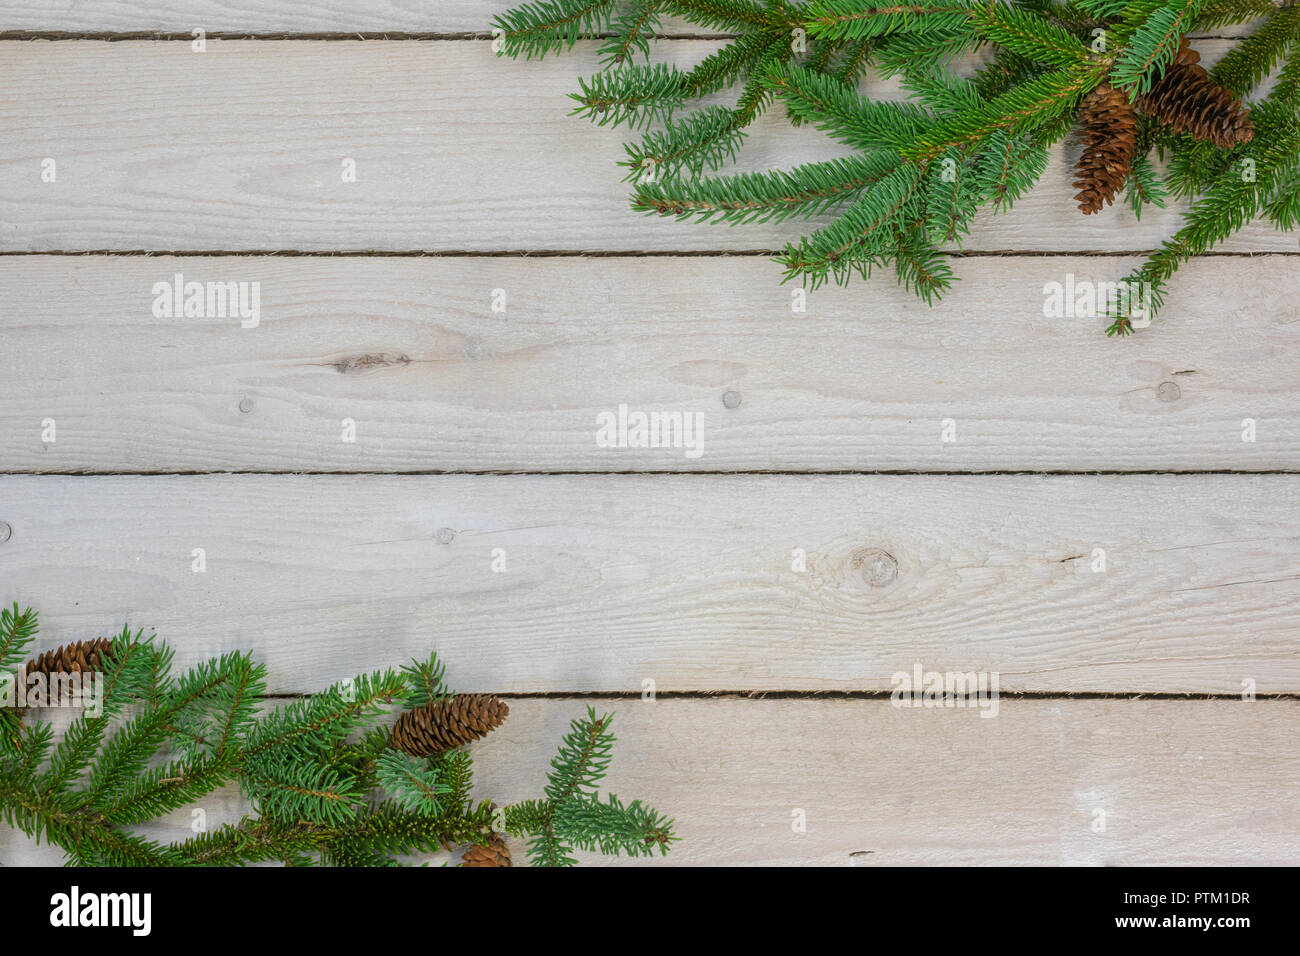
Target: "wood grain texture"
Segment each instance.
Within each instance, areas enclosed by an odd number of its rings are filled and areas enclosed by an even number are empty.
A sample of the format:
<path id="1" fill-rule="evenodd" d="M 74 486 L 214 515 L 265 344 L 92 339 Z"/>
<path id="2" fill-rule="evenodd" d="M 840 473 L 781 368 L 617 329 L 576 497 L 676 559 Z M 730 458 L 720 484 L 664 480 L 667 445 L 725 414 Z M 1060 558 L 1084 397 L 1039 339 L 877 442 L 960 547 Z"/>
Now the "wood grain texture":
<path id="1" fill-rule="evenodd" d="M 401 32 L 408 33 L 486 33 L 494 16 L 518 6 L 523 0 L 274 0 L 169 0 L 165 3 L 142 3 L 137 0 L 1 0 L 0 5 L 0 31 L 59 31 L 73 33 L 154 31 L 185 34 L 199 26 L 208 32 L 287 33 Z M 673 18 L 665 18 L 661 30 L 664 35 L 708 35 L 716 33 Z M 1250 24 L 1219 28 L 1212 32 L 1219 36 L 1237 36 Z"/>
<path id="2" fill-rule="evenodd" d="M 639 797 L 675 819 L 682 840 L 668 857 L 653 860 L 668 865 L 1174 865 L 1291 864 L 1300 848 L 1295 806 L 1300 794 L 1300 760 L 1293 742 L 1300 705 L 1293 701 L 1163 701 L 1115 700 L 1002 701 L 997 718 L 984 720 L 971 710 L 899 709 L 881 700 L 662 700 L 595 702 L 599 709 L 615 709 L 618 740 L 606 788 L 626 800 Z M 514 700 L 505 726 L 474 747 L 478 793 L 503 804 L 537 796 L 554 745 L 586 701 Z M 58 863 L 61 854 L 0 826 L 0 859 L 7 865 Z M 231 789 L 201 801 L 209 826 L 236 821 L 246 808 Z M 167 841 L 188 837 L 192 816 L 183 810 L 144 832 Z M 806 812 L 806 833 L 792 831 L 792 810 Z M 1097 810 L 1105 813 L 1105 833 L 1092 831 Z M 619 862 L 590 854 L 579 855 L 584 864 Z M 524 857 L 521 841 L 511 841 L 517 861 Z"/>
<path id="3" fill-rule="evenodd" d="M 36 606 L 50 647 L 130 623 L 159 631 L 187 662 L 242 646 L 269 661 L 275 693 L 304 692 L 380 663 L 400 663 L 434 646 L 456 664 L 459 690 L 507 692 L 638 692 L 652 679 L 661 691 L 889 690 L 893 673 L 913 669 L 999 672 L 1003 691 L 1236 692 L 1251 678 L 1261 693 L 1300 692 L 1295 611 L 1300 593 L 1300 476 L 275 476 L 0 478 L 0 518 L 13 530 L 0 549 L 0 602 Z M 191 572 L 195 548 L 205 551 L 206 572 Z M 1106 550 L 1106 572 L 1092 570 L 1096 548 Z"/>
<path id="4" fill-rule="evenodd" d="M 970 258 L 955 261 L 964 281 L 933 311 L 885 278 L 866 285 L 815 292 L 799 315 L 775 265 L 762 258 L 209 258 L 0 256 L 0 470 L 12 471 L 905 470 L 1274 470 L 1300 467 L 1300 381 L 1281 356 L 1297 351 L 1300 323 L 1282 306 L 1295 271 L 1290 257 L 1207 258 L 1186 267 L 1154 327 L 1123 341 L 1106 340 L 1101 320 L 1043 318 L 1043 283 L 1121 278 L 1134 261 L 1111 258 Z M 238 318 L 154 318 L 152 287 L 178 273 L 188 281 L 260 283 L 260 325 L 244 330 Z M 596 416 L 619 407 L 701 415 L 702 455 L 689 459 L 680 448 L 599 448 Z M 1256 442 L 1242 442 L 1242 419 L 1256 420 Z M 941 442 L 942 420 L 955 421 L 957 442 Z M 343 419 L 356 421 L 356 442 L 341 441 Z M 494 289 L 505 292 L 505 313 L 491 311 Z M 55 421 L 57 442 L 43 440 L 47 419 Z"/>
<path id="5" fill-rule="evenodd" d="M 169 0 L 165 3 L 141 3 L 137 0 L 3 0 L 0 4 L 0 31 L 16 30 L 79 33 L 156 31 L 169 34 L 188 33 L 199 27 L 210 33 L 290 34 L 344 33 L 487 34 L 495 17 L 521 4 L 524 0 L 276 0 L 270 3 L 259 0 Z M 662 35 L 722 35 L 717 31 L 706 30 L 674 18 L 663 18 Z"/>
<path id="6" fill-rule="evenodd" d="M 485 42 L 339 43 L 324 41 L 215 41 L 197 55 L 184 42 L 6 42 L 0 52 L 8 93 L 0 109 L 0 251 L 111 250 L 499 251 L 504 250 L 633 251 L 771 249 L 798 237 L 806 224 L 731 227 L 652 220 L 630 210 L 617 161 L 624 158 L 621 133 L 566 116 L 578 78 L 597 67 L 591 43 L 573 55 L 524 64 L 495 58 Z M 1126 206 L 1086 218 L 1075 211 L 1070 166 L 1079 146 L 1072 141 L 1055 149 L 1040 185 L 1007 216 L 982 217 L 966 244 L 967 250 L 1129 251 L 1153 248 L 1178 228 L 1180 207 L 1148 211 L 1138 224 Z M 846 152 L 813 129 L 793 129 L 780 110 L 771 110 L 756 128 L 737 168 L 778 168 Z M 1227 251 L 1296 251 L 1296 239 L 1265 223 L 1247 227 L 1222 246 Z M 676 41 L 665 45 L 664 59 L 689 66 L 719 46 L 716 41 Z M 1207 64 L 1223 53 L 1227 40 L 1201 43 Z M 58 161 L 58 182 L 41 182 L 44 158 Z M 356 160 L 358 181 L 343 182 L 343 160 Z M 882 96 L 901 96 L 892 84 L 871 87 Z"/>

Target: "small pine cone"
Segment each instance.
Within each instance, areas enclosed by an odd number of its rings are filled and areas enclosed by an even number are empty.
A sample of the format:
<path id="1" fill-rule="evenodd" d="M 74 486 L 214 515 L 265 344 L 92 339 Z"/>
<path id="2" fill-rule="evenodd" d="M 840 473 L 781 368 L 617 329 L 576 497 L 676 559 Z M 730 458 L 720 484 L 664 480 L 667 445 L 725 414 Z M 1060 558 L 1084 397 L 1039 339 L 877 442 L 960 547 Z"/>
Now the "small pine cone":
<path id="1" fill-rule="evenodd" d="M 511 855 L 505 840 L 497 833 L 492 833 L 489 844 L 471 846 L 462 856 L 461 867 L 509 867 L 513 866 Z"/>
<path id="2" fill-rule="evenodd" d="M 1138 97 L 1137 104 L 1142 111 L 1158 118 L 1177 132 L 1188 132 L 1199 140 L 1209 140 L 1223 149 L 1252 140 L 1254 131 L 1249 112 L 1231 92 L 1209 80 L 1207 72 L 1199 63 L 1199 54 L 1189 46 L 1184 37 L 1173 62 L 1146 95 Z"/>
<path id="3" fill-rule="evenodd" d="M 404 712 L 395 725 L 390 736 L 390 745 L 418 757 L 431 756 L 462 746 L 487 735 L 505 720 L 509 712 L 507 704 L 495 696 L 487 694 L 460 694 L 453 697 Z"/>
<path id="4" fill-rule="evenodd" d="M 102 655 L 111 650 L 112 640 L 105 638 L 98 638 L 88 641 L 79 641 L 60 646 L 54 650 L 44 652 L 28 662 L 22 672 L 24 679 L 37 672 L 44 674 L 47 680 L 51 698 L 56 692 L 57 684 L 53 679 L 59 674 L 94 673 L 102 670 Z M 50 699 L 51 704 L 60 702 Z"/>
<path id="5" fill-rule="evenodd" d="M 1136 153 L 1137 131 L 1135 110 L 1123 93 L 1103 83 L 1084 98 L 1079 110 L 1079 130 L 1084 150 L 1075 168 L 1077 175 L 1073 185 L 1080 190 L 1075 196 L 1080 210 L 1086 215 L 1098 212 L 1106 205 L 1110 204 L 1130 173 Z"/>

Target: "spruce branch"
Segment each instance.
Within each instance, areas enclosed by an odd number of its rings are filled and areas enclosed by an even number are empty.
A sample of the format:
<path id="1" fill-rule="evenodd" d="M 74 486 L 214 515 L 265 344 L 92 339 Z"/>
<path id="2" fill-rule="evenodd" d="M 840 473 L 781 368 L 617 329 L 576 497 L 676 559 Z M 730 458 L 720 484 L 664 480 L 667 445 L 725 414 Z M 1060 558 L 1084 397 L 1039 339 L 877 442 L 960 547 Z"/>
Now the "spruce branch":
<path id="1" fill-rule="evenodd" d="M 1169 194 L 1149 157 L 1145 155 L 1138 155 L 1134 161 L 1128 182 L 1126 198 L 1138 221 L 1146 204 L 1154 205 L 1160 208 L 1165 208 Z"/>
<path id="2" fill-rule="evenodd" d="M 1145 283 L 1152 291 L 1157 307 L 1162 301 L 1167 281 L 1187 259 L 1209 250 L 1269 208 L 1300 173 L 1300 124 L 1294 121 L 1294 111 L 1271 99 L 1257 108 L 1261 131 L 1250 141 L 1234 150 L 1235 161 L 1222 172 L 1211 187 L 1195 201 L 1184 219 L 1184 225 L 1154 253 L 1128 279 L 1132 284 Z M 1126 335 L 1132 332 L 1131 315 L 1112 312 L 1108 335 Z M 1243 174 L 1242 162 L 1248 160 L 1252 164 L 1250 177 Z"/>
<path id="3" fill-rule="evenodd" d="M 1300 5 L 1279 9 L 1252 34 L 1228 52 L 1209 72 L 1210 80 L 1238 96 L 1244 96 L 1261 83 L 1275 68 L 1300 35 Z"/>
<path id="4" fill-rule="evenodd" d="M 745 130 L 738 125 L 740 119 L 735 111 L 721 106 L 704 107 L 681 120 L 670 121 L 663 130 L 650 132 L 641 142 L 624 144 L 628 159 L 621 163 L 631 169 L 624 181 L 637 180 L 651 182 L 682 173 L 697 177 L 705 168 L 716 169 L 735 157 L 745 137 Z"/>
<path id="5" fill-rule="evenodd" d="M 858 150 L 897 149 L 912 143 L 920 133 L 932 127 L 933 122 L 921 107 L 913 104 L 869 100 L 837 80 L 811 72 L 799 66 L 787 66 L 770 70 L 764 77 L 765 83 L 782 98 L 793 114 L 823 130 L 834 139 Z"/>
<path id="6" fill-rule="evenodd" d="M 932 244 L 925 231 L 925 224 L 921 223 L 907 234 L 898 238 L 894 254 L 895 271 L 899 285 L 912 292 L 929 305 L 951 288 L 954 275 L 943 253 Z"/>
<path id="7" fill-rule="evenodd" d="M 430 769 L 417 759 L 398 751 L 388 750 L 379 757 L 376 766 L 379 783 L 392 797 L 396 803 L 406 809 L 436 815 L 441 812 L 440 798 L 451 792 L 451 788 L 440 779 L 436 769 Z"/>
<path id="8" fill-rule="evenodd" d="M 472 760 L 468 751 L 462 750 L 447 751 L 431 760 L 438 783 L 445 791 L 449 805 L 462 808 L 469 807 L 473 785 L 473 773 Z"/>
<path id="9" fill-rule="evenodd" d="M 1016 201 L 1028 192 L 1041 176 L 1048 163 L 1048 146 L 1055 138 L 1049 134 L 1037 137 L 1010 134 L 1000 130 L 990 135 L 985 148 L 980 152 L 976 177 L 982 197 L 997 212 L 1007 212 Z"/>
<path id="10" fill-rule="evenodd" d="M 493 26 L 505 34 L 498 54 L 516 58 L 522 55 L 527 59 L 542 58 L 547 54 L 571 47 L 581 38 L 596 35 L 608 29 L 612 10 L 617 0 L 531 0 L 493 19 Z"/>
<path id="11" fill-rule="evenodd" d="M 1052 71 L 1019 85 L 974 109 L 960 115 L 942 119 L 930 130 L 922 134 L 903 151 L 903 155 L 924 165 L 949 149 L 975 143 L 998 131 L 1013 134 L 1026 132 L 1073 110 L 1079 99 L 1102 80 L 1102 73 L 1096 66 Z"/>
<path id="12" fill-rule="evenodd" d="M 1116 60 L 1110 79 L 1114 86 L 1128 88 L 1131 97 L 1150 92 L 1153 83 L 1158 80 L 1173 61 L 1185 34 L 1192 26 L 1205 0 L 1179 0 L 1174 3 L 1159 7 L 1147 16 L 1133 32 Z"/>
<path id="13" fill-rule="evenodd" d="M 687 19 L 709 29 L 741 33 L 756 27 L 788 27 L 796 25 L 785 12 L 782 4 L 761 4 L 752 0 L 665 0 L 664 12 Z"/>
<path id="14" fill-rule="evenodd" d="M 579 80 L 580 91 L 569 96 L 578 104 L 570 114 L 583 116 L 601 126 L 617 127 L 625 124 L 633 129 L 647 127 L 655 121 L 667 119 L 687 101 L 689 95 L 685 87 L 685 76 L 675 68 L 664 64 L 635 64 Z"/>
<path id="15" fill-rule="evenodd" d="M 630 60 L 635 56 L 648 57 L 649 53 L 650 38 L 659 26 L 659 0 L 632 0 L 614 19 L 611 25 L 613 34 L 600 50 L 601 62 L 607 66 L 617 66 Z"/>
<path id="16" fill-rule="evenodd" d="M 657 852 L 665 856 L 673 841 L 671 821 L 637 801 L 625 806 L 611 793 L 605 802 L 595 798 L 570 801 L 557 809 L 552 821 L 555 830 L 567 836 L 573 848 L 589 851 L 597 850 L 606 855 L 650 856 Z"/>
<path id="17" fill-rule="evenodd" d="M 927 34 L 963 29 L 980 0 L 937 0 L 927 3 L 869 4 L 856 0 L 813 0 L 803 10 L 809 34 L 820 39 L 841 40 L 858 40 L 901 33 L 920 33 Z"/>
<path id="18" fill-rule="evenodd" d="M 986 39 L 1029 60 L 1059 69 L 1077 66 L 1088 59 L 1088 51 L 1072 33 L 1040 15 L 991 0 L 971 11 L 971 19 Z"/>
<path id="19" fill-rule="evenodd" d="M 733 85 L 745 79 L 775 38 L 768 31 L 757 31 L 740 37 L 708 56 L 688 72 L 681 82 L 683 96 L 695 98 L 706 96 Z"/>
<path id="20" fill-rule="evenodd" d="M 1293 0 L 1207 0 L 1195 22 L 1195 29 L 1204 30 L 1217 28 L 1254 19 L 1272 12 L 1276 9 L 1291 6 Z"/>
<path id="21" fill-rule="evenodd" d="M 38 628 L 37 614 L 29 608 L 20 612 L 16 603 L 10 608 L 0 609 L 0 672 L 7 677 L 22 662 Z"/>
<path id="22" fill-rule="evenodd" d="M 900 163 L 862 196 L 847 207 L 835 221 L 803 238 L 796 244 L 789 244 L 776 261 L 785 267 L 787 280 L 798 276 L 814 289 L 831 279 L 843 284 L 853 273 L 868 277 L 872 268 L 888 261 L 897 237 L 907 232 L 906 217 L 908 207 L 922 181 L 922 172 L 913 164 Z"/>
<path id="23" fill-rule="evenodd" d="M 890 37 L 887 42 L 876 43 L 871 47 L 873 63 L 882 77 L 889 77 L 908 72 L 921 73 L 944 68 L 949 61 L 974 51 L 986 42 L 980 35 L 968 29 L 954 29 L 922 34 L 906 34 Z"/>
<path id="24" fill-rule="evenodd" d="M 274 861 L 288 865 L 397 866 L 400 856 L 471 844 L 496 847 L 474 859 L 509 859 L 494 833 L 498 812 L 490 801 L 473 802 L 472 757 L 467 750 L 446 752 L 425 761 L 398 751 L 385 721 L 398 702 L 418 703 L 418 711 L 453 704 L 436 654 L 403 668 L 362 675 L 286 705 L 264 709 L 265 668 L 246 654 L 235 652 L 195 664 L 182 674 L 170 677 L 171 648 L 126 627 L 98 656 L 107 694 L 101 701 L 105 717 L 85 712 L 72 721 L 57 747 L 50 723 L 17 721 L 13 746 L 0 750 L 0 819 L 34 839 L 59 845 L 71 865 L 120 866 L 238 865 Z M 547 850 L 535 862 L 572 863 L 572 845 L 637 855 L 672 843 L 671 822 L 637 802 L 624 807 L 614 797 L 598 811 L 572 810 L 574 801 L 596 800 L 595 786 L 607 767 L 613 742 L 607 721 L 592 714 L 574 724 L 554 762 L 540 811 L 523 816 L 542 831 Z M 185 806 L 236 780 L 257 814 L 165 846 L 129 830 Z M 21 652 L 35 635 L 34 613 L 0 614 L 0 642 Z M 499 723 L 506 711 L 504 703 L 488 695 L 468 695 L 465 700 L 488 703 L 488 717 Z"/>
<path id="25" fill-rule="evenodd" d="M 839 218 L 787 246 L 777 261 L 811 287 L 892 265 L 899 281 L 928 303 L 952 284 L 942 247 L 959 243 L 980 210 L 1002 213 L 1034 186 L 1046 169 L 1049 148 L 1079 123 L 1094 153 L 1079 170 L 1080 208 L 1098 212 L 1127 184 L 1127 201 L 1136 212 L 1171 195 L 1222 197 L 1236 211 L 1219 220 L 1197 205 L 1186 220 L 1185 248 L 1207 247 L 1217 224 L 1240 229 L 1238 196 L 1220 188 L 1242 160 L 1259 161 L 1254 152 L 1239 152 L 1260 121 L 1235 100 L 1276 71 L 1274 103 L 1291 102 L 1292 114 L 1266 113 L 1268 123 L 1294 124 L 1299 87 L 1300 5 L 1291 0 L 945 0 L 890 5 L 874 0 L 770 0 L 618 0 L 608 15 L 613 31 L 601 55 L 615 54 L 604 74 L 583 81 L 576 110 L 603 124 L 646 129 L 643 137 L 625 148 L 635 211 L 737 225 L 835 213 Z M 854 152 L 841 160 L 787 170 L 706 176 L 737 157 L 747 128 L 775 97 L 782 101 L 791 124 L 815 126 Z M 646 54 L 651 10 L 735 35 L 686 74 L 663 65 L 629 66 L 627 52 Z M 1189 31 L 1261 17 L 1267 20 L 1206 75 L 1185 38 Z M 1283 230 L 1296 226 L 1294 185 L 1285 175 L 1261 204 L 1247 204 Z M 901 77 L 909 102 L 888 102 L 859 95 L 855 86 L 868 63 L 883 77 Z M 1079 112 L 1081 101 L 1101 85 L 1119 90 L 1134 105 L 1117 131 L 1107 125 L 1121 110 Z M 709 102 L 679 117 L 690 102 L 738 86 L 739 98 L 731 112 Z M 987 47 L 991 54 L 969 79 L 955 75 L 952 61 Z M 1153 149 L 1170 163 L 1164 184 L 1147 155 Z M 791 34 L 801 28 L 812 41 L 810 51 L 795 53 Z M 1151 281 L 1155 306 L 1163 300 L 1164 279 Z M 547 853 L 566 854 L 562 841 L 541 848 Z M 554 22 L 534 15 L 531 19 L 554 33 Z"/>
<path id="26" fill-rule="evenodd" d="M 865 39 L 848 43 L 843 56 L 838 63 L 834 74 L 839 80 L 847 85 L 856 87 L 858 81 L 871 63 L 875 45 L 871 39 Z"/>
<path id="27" fill-rule="evenodd" d="M 414 709 L 434 704 L 453 696 L 453 692 L 445 682 L 445 667 L 439 659 L 437 653 L 433 653 L 423 661 L 415 660 L 401 669 L 409 688 L 403 702 L 406 709 Z"/>
<path id="28" fill-rule="evenodd" d="M 675 217 L 681 220 L 694 218 L 701 222 L 716 221 L 734 224 L 753 222 L 779 222 L 796 217 L 812 217 L 837 208 L 880 180 L 897 166 L 897 159 L 883 153 L 868 153 L 769 173 L 742 173 L 689 182 L 677 180 L 640 184 L 633 196 L 633 207 L 636 211 Z"/>

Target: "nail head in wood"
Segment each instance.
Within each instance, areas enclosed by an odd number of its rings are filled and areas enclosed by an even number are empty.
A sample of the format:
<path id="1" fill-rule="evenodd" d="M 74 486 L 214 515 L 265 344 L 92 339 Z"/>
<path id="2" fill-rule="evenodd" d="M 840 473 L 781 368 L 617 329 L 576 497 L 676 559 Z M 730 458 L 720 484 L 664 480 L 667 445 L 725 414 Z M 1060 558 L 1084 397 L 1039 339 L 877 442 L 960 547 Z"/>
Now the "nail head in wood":
<path id="1" fill-rule="evenodd" d="M 723 393 L 722 400 L 725 408 L 734 409 L 740 406 L 742 399 L 740 393 L 734 390 L 729 390 Z"/>
<path id="2" fill-rule="evenodd" d="M 865 548 L 854 552 L 851 560 L 852 566 L 864 583 L 873 588 L 887 587 L 896 580 L 898 572 L 897 560 L 883 549 Z"/>
<path id="3" fill-rule="evenodd" d="M 1179 385 L 1172 381 L 1165 381 L 1158 386 L 1157 395 L 1161 401 L 1170 402 L 1178 400 L 1181 395 L 1181 389 Z"/>
<path id="4" fill-rule="evenodd" d="M 12 536 L 12 526 L 6 522 L 0 521 L 0 544 L 7 542 Z"/>
<path id="5" fill-rule="evenodd" d="M 450 544 L 454 539 L 456 534 L 454 530 L 446 527 L 438 529 L 435 536 L 437 541 L 444 545 Z"/>
<path id="6" fill-rule="evenodd" d="M 253 400 L 249 397 L 245 396 L 240 401 L 238 406 L 241 413 L 247 414 L 251 412 L 254 406 Z"/>

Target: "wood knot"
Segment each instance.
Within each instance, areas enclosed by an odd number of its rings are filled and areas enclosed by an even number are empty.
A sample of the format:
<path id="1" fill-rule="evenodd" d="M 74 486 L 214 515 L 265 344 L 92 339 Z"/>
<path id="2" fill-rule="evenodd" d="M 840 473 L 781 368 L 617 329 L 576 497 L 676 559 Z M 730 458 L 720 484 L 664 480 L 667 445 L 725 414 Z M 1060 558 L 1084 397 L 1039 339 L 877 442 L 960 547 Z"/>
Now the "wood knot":
<path id="1" fill-rule="evenodd" d="M 876 548 L 862 548 L 853 552 L 850 560 L 851 566 L 865 584 L 874 588 L 886 587 L 896 580 L 898 572 L 898 565 L 896 559 L 886 551 Z"/>
<path id="2" fill-rule="evenodd" d="M 377 369 L 410 364 L 411 358 L 404 353 L 375 352 L 346 357 L 333 363 L 333 367 L 341 374 L 358 373 Z"/>

